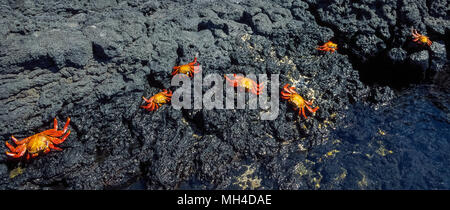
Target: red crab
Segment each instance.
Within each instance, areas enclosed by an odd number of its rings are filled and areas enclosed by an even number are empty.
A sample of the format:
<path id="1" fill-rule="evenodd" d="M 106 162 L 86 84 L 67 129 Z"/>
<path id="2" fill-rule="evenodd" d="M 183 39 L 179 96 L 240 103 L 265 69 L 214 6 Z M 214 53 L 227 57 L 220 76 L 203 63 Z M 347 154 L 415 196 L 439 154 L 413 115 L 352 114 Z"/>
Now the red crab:
<path id="1" fill-rule="evenodd" d="M 234 79 L 233 80 L 229 78 L 225 75 L 224 77 L 230 82 L 229 85 L 235 87 L 241 87 L 245 88 L 246 91 L 250 91 L 256 95 L 260 95 L 263 88 L 263 83 L 258 84 L 253 80 L 249 78 L 234 74 Z"/>
<path id="2" fill-rule="evenodd" d="M 421 44 L 431 46 L 432 43 L 428 37 L 424 35 L 419 34 L 417 31 L 418 30 L 412 29 L 412 31 L 413 41 Z"/>
<path id="3" fill-rule="evenodd" d="M 54 128 L 39 133 L 19 141 L 13 136 L 11 136 L 12 140 L 14 141 L 17 146 L 15 147 L 11 145 L 6 141 L 5 144 L 9 148 L 10 152 L 6 151 L 6 155 L 11 157 L 16 158 L 22 157 L 28 150 L 27 157 L 27 161 L 30 157 L 34 157 L 38 156 L 39 152 L 43 151 L 44 154 L 48 153 L 52 149 L 56 150 L 61 151 L 62 149 L 55 146 L 55 144 L 60 144 L 66 140 L 70 133 L 71 130 L 67 131 L 70 120 L 68 117 L 63 130 L 57 131 L 58 127 L 56 118 L 54 118 Z M 65 135 L 61 138 L 57 138 L 62 136 L 65 132 Z"/>
<path id="4" fill-rule="evenodd" d="M 299 115 L 302 114 L 307 120 L 307 116 L 305 114 L 305 107 L 307 108 L 309 112 L 314 113 L 320 108 L 318 107 L 317 107 L 313 109 L 307 105 L 312 105 L 313 101 L 307 101 L 295 91 L 295 87 L 289 87 L 289 84 L 286 84 L 281 92 L 282 98 L 287 100 L 293 105 L 295 109 L 299 109 Z"/>
<path id="5" fill-rule="evenodd" d="M 173 67 L 174 71 L 172 72 L 172 76 L 177 75 L 175 74 L 180 74 L 190 76 L 188 77 L 193 77 L 193 74 L 199 73 L 200 72 L 199 65 L 197 62 L 197 58 L 195 57 L 194 56 L 194 61 L 187 64 Z"/>
<path id="6" fill-rule="evenodd" d="M 316 48 L 317 50 L 324 51 L 331 51 L 331 53 L 332 53 L 338 49 L 337 46 L 338 45 L 330 41 L 327 42 L 323 45 Z"/>
<path id="7" fill-rule="evenodd" d="M 141 97 L 145 100 L 144 101 L 148 103 L 147 105 L 143 106 L 140 107 L 146 109 L 149 111 L 155 111 L 163 104 L 167 103 L 171 101 L 172 91 L 167 91 L 165 88 L 163 91 L 156 94 L 149 99 L 144 98 L 146 97 Z"/>

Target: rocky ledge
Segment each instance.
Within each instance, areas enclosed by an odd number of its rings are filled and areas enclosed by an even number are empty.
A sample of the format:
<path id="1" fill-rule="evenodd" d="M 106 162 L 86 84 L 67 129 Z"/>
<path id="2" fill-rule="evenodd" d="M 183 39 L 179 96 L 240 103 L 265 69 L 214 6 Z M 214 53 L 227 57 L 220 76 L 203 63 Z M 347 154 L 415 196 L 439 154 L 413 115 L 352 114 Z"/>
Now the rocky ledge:
<path id="1" fill-rule="evenodd" d="M 182 1 L 104 0 L 92 1 L 4 1 L 0 2 L 0 134 L 2 141 L 10 141 L 10 135 L 23 138 L 52 127 L 54 116 L 61 122 L 71 116 L 70 137 L 61 145 L 63 152 L 54 151 L 28 161 L 19 161 L 0 154 L 0 189 L 112 189 L 123 188 L 139 180 L 149 189 L 176 189 L 190 186 L 192 182 L 200 183 L 201 189 L 304 189 L 306 185 L 293 177 L 294 170 L 285 164 L 293 154 L 306 156 L 311 148 L 326 143 L 329 132 L 343 117 L 342 112 L 352 103 L 359 102 L 374 106 L 387 103 L 396 96 L 396 88 L 413 83 L 422 82 L 437 72 L 448 71 L 446 67 L 450 26 L 446 0 L 426 1 L 399 0 L 395 1 L 373 0 L 350 1 L 292 0 L 236 0 L 222 1 L 202 0 Z M 285 102 L 281 102 L 279 115 L 276 120 L 263 121 L 258 118 L 262 109 L 250 110 L 176 110 L 167 104 L 154 113 L 140 108 L 143 96 L 149 97 L 165 88 L 175 90 L 170 84 L 172 67 L 192 61 L 195 55 L 202 66 L 204 75 L 212 73 L 280 74 L 280 84 L 293 83 L 301 95 L 313 100 L 321 109 L 307 119 L 300 117 Z M 429 47 L 412 42 L 411 35 L 412 27 L 431 38 L 433 44 Z M 339 44 L 337 53 L 318 52 L 315 48 L 329 40 Z M 0 143 L 0 152 L 7 149 L 4 143 Z M 267 174 L 263 178 L 257 174 Z"/>

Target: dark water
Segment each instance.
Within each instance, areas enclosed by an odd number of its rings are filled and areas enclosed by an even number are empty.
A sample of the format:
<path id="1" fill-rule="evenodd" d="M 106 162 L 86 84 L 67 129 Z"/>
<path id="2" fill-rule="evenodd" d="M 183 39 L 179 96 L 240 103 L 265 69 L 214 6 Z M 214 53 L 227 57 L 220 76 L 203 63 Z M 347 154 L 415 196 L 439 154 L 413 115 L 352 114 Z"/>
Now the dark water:
<path id="1" fill-rule="evenodd" d="M 321 164 L 317 164 L 312 168 L 322 177 L 320 188 L 331 189 L 450 189 L 450 111 L 448 80 L 444 84 L 422 85 L 413 87 L 403 91 L 398 97 L 388 104 L 376 108 L 372 108 L 359 104 L 354 105 L 348 112 L 344 122 L 334 131 L 332 143 L 316 150 L 318 154 L 315 160 L 333 151 Z"/>

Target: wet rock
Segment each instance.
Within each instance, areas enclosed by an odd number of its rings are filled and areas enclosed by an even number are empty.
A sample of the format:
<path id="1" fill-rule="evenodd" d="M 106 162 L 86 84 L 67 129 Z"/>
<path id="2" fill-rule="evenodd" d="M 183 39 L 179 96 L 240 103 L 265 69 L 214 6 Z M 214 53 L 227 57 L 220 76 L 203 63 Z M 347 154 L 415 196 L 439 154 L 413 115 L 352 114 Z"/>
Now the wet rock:
<path id="1" fill-rule="evenodd" d="M 403 5 L 400 9 L 398 14 L 401 21 L 407 24 L 412 25 L 419 25 L 420 21 L 421 20 L 417 17 L 421 17 L 420 11 L 419 7 L 423 6 L 419 4 L 423 3 L 421 2 L 414 3 L 410 1 L 403 1 L 402 4 Z"/>
<path id="2" fill-rule="evenodd" d="M 8 173 L 8 169 L 6 165 L 7 164 L 0 164 L 0 174 L 3 176 L 7 175 Z M 5 178 L 6 177 L 1 177 L 1 178 Z"/>
<path id="3" fill-rule="evenodd" d="M 416 68 L 418 68 L 421 72 L 425 73 L 429 66 L 429 55 L 428 51 L 424 50 L 419 52 L 411 54 L 408 58 L 408 62 L 413 66 Z"/>
<path id="4" fill-rule="evenodd" d="M 392 48 L 388 53 L 388 58 L 390 59 L 391 63 L 396 64 L 403 64 L 407 57 L 407 52 L 401 48 Z"/>
<path id="5" fill-rule="evenodd" d="M 376 87 L 378 88 L 374 88 L 372 95 L 374 100 L 379 103 L 385 103 L 390 101 L 395 97 L 395 93 L 394 92 L 391 88 L 387 87 Z"/>
<path id="6" fill-rule="evenodd" d="M 374 57 L 378 54 L 377 53 L 386 48 L 386 46 L 382 39 L 379 38 L 375 35 L 357 35 L 355 38 L 355 48 L 352 48 L 352 50 L 356 56 L 362 60 L 359 61 L 363 63 L 365 62 L 369 59 Z"/>
<path id="7" fill-rule="evenodd" d="M 429 17 L 424 18 L 424 23 L 431 29 L 430 31 L 434 33 L 441 35 L 439 36 L 444 36 L 446 32 L 446 31 L 450 30 L 450 25 L 449 27 L 450 21 L 448 20 L 446 20 L 442 18 L 436 18 L 428 16 Z"/>
<path id="8" fill-rule="evenodd" d="M 433 73 L 443 71 L 444 69 L 445 64 L 448 62 L 447 57 L 445 45 L 442 44 L 437 42 L 435 42 L 430 46 L 431 52 L 431 60 L 430 69 Z"/>

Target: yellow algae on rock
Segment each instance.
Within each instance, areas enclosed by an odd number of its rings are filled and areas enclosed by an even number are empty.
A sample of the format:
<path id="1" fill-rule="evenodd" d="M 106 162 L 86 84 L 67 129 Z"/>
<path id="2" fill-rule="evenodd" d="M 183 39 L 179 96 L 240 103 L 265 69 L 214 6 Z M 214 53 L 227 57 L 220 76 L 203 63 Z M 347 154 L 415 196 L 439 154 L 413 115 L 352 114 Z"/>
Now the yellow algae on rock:
<path id="1" fill-rule="evenodd" d="M 382 141 L 378 141 L 378 142 L 380 145 L 380 146 L 376 151 L 376 153 L 380 155 L 381 156 L 385 156 L 389 154 L 391 154 L 394 152 L 391 150 L 386 149 L 382 143 Z"/>
<path id="2" fill-rule="evenodd" d="M 247 166 L 247 170 L 241 175 L 237 177 L 236 176 L 237 182 L 233 183 L 240 186 L 242 190 L 249 188 L 252 190 L 253 190 L 260 187 L 262 179 L 258 178 L 258 176 L 252 177 L 253 173 L 255 172 L 255 168 L 250 165 L 245 165 L 246 168 Z"/>
<path id="3" fill-rule="evenodd" d="M 310 173 L 312 172 L 310 171 L 306 168 L 302 162 L 299 162 L 299 163 L 295 165 L 294 170 L 296 174 L 297 174 L 301 177 Z"/>
<path id="4" fill-rule="evenodd" d="M 251 35 L 246 33 L 247 34 L 244 34 L 241 38 L 241 40 L 245 42 L 249 40 L 251 37 Z"/>
<path id="5" fill-rule="evenodd" d="M 368 185 L 368 180 L 366 174 L 361 171 L 358 172 L 362 175 L 362 179 L 361 180 L 357 182 L 358 186 L 362 189 L 365 189 Z"/>
<path id="6" fill-rule="evenodd" d="M 328 153 L 324 156 L 328 158 L 329 157 L 333 156 L 333 158 L 335 154 L 341 151 L 335 149 L 333 150 L 328 152 Z"/>
<path id="7" fill-rule="evenodd" d="M 333 150 L 332 150 L 323 155 L 321 158 L 319 158 L 318 162 L 323 162 L 321 161 L 325 158 L 334 158 L 336 153 L 339 153 L 340 151 L 335 149 Z"/>
<path id="8" fill-rule="evenodd" d="M 386 135 L 386 132 L 380 129 L 379 128 L 378 133 L 381 135 Z"/>
<path id="9" fill-rule="evenodd" d="M 332 144 L 340 144 L 341 142 L 341 140 L 337 139 L 333 141 Z"/>
<path id="10" fill-rule="evenodd" d="M 345 168 L 341 167 L 341 168 L 343 171 L 340 175 L 335 178 L 335 181 L 341 181 L 345 179 L 347 175 L 347 170 Z"/>
<path id="11" fill-rule="evenodd" d="M 321 181 L 323 177 L 320 172 L 316 173 L 319 175 L 319 178 L 314 177 L 312 180 L 312 181 L 314 184 L 315 189 L 319 189 L 321 187 L 320 184 Z"/>
<path id="12" fill-rule="evenodd" d="M 10 172 L 10 178 L 12 179 L 17 176 L 21 174 L 26 170 L 24 168 L 23 170 L 20 166 L 14 169 Z"/>

